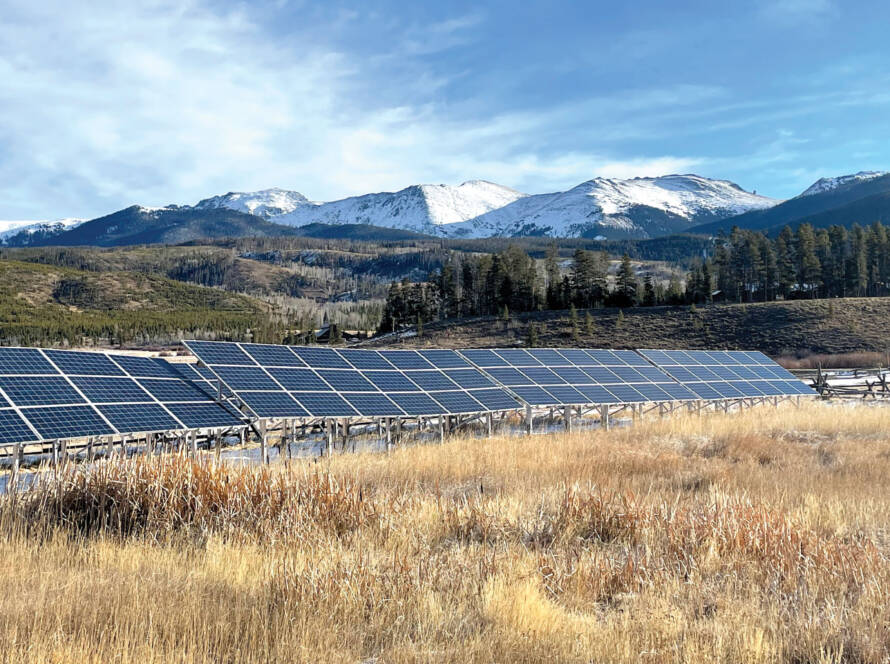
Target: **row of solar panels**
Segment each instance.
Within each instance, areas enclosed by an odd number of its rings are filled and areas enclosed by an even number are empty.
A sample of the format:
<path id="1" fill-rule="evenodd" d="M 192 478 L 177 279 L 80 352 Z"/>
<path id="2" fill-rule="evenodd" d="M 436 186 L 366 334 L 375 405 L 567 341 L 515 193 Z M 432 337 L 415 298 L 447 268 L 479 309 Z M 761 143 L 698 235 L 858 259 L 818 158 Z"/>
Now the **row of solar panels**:
<path id="1" fill-rule="evenodd" d="M 516 409 L 527 405 L 544 406 L 682 401 L 771 396 L 812 395 L 812 391 L 784 369 L 759 352 L 731 351 L 677 353 L 660 351 L 586 350 L 582 349 L 372 350 L 276 346 L 222 342 L 186 341 L 188 347 L 258 418 L 289 417 L 416 416 L 469 413 Z"/>
<path id="2" fill-rule="evenodd" d="M 99 353 L 29 348 L 0 348 L 0 444 L 21 443 L 80 437 L 237 427 L 244 424 L 244 418 L 238 411 L 216 401 L 216 380 L 209 371 L 189 365 L 169 363 L 161 359 Z"/>

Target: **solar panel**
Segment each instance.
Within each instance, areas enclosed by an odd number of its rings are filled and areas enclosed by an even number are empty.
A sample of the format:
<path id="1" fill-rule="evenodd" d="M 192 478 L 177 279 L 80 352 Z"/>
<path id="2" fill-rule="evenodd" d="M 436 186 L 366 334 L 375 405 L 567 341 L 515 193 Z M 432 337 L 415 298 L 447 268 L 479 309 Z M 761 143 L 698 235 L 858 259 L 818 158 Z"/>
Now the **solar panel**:
<path id="1" fill-rule="evenodd" d="M 150 394 L 163 403 L 197 401 L 211 401 L 211 397 L 206 393 L 190 382 L 176 379 L 143 379 L 139 382 Z"/>
<path id="2" fill-rule="evenodd" d="M 462 388 L 474 388 L 495 387 L 496 384 L 479 371 L 475 369 L 456 369 L 452 370 L 445 370 L 444 373 L 453 381 Z"/>
<path id="3" fill-rule="evenodd" d="M 1 394 L 0 397 L 0 408 L 6 408 L 11 406 L 7 399 L 5 399 Z"/>
<path id="4" fill-rule="evenodd" d="M 289 348 L 297 355 L 309 366 L 313 368 L 340 368 L 347 369 L 351 367 L 347 361 L 332 349 L 315 347 L 298 347 L 294 346 Z"/>
<path id="5" fill-rule="evenodd" d="M 545 349 L 530 349 L 528 352 L 537 360 L 542 364 L 549 367 L 564 366 L 571 364 L 567 359 L 556 350 L 543 348 Z"/>
<path id="6" fill-rule="evenodd" d="M 579 349 L 560 349 L 559 352 L 563 356 L 573 365 L 581 367 L 582 366 L 594 366 L 598 364 L 590 355 L 583 350 Z"/>
<path id="7" fill-rule="evenodd" d="M 172 367 L 170 363 L 158 358 L 154 358 L 133 356 L 116 356 L 108 356 L 129 375 L 135 377 L 147 377 L 166 378 L 179 377 Z"/>
<path id="8" fill-rule="evenodd" d="M 479 350 L 471 349 L 469 350 L 463 350 L 459 353 L 465 357 L 468 361 L 477 366 L 482 368 L 497 367 L 505 367 L 510 365 L 505 360 L 490 350 Z"/>
<path id="9" fill-rule="evenodd" d="M 48 350 L 44 352 L 50 360 L 63 374 L 72 375 L 124 376 L 123 371 L 106 356 L 99 353 L 53 350 Z"/>
<path id="10" fill-rule="evenodd" d="M 354 408 L 338 394 L 334 392 L 293 392 L 292 395 L 312 416 L 319 417 L 345 417 L 354 416 L 358 414 Z"/>
<path id="11" fill-rule="evenodd" d="M 502 385 L 508 386 L 527 385 L 533 385 L 534 381 L 518 369 L 510 367 L 494 368 L 488 369 L 487 372 L 493 379 Z"/>
<path id="12" fill-rule="evenodd" d="M 407 415 L 426 415 L 447 414 L 446 410 L 429 396 L 422 393 L 396 393 L 388 395 Z"/>
<path id="13" fill-rule="evenodd" d="M 335 391 L 344 392 L 348 391 L 353 392 L 377 391 L 377 388 L 362 375 L 358 370 L 318 369 L 318 373 Z"/>
<path id="14" fill-rule="evenodd" d="M 275 380 L 287 390 L 292 391 L 299 391 L 303 390 L 310 391 L 316 390 L 321 391 L 330 389 L 330 386 L 321 379 L 316 372 L 310 369 L 298 369 L 276 368 L 273 367 L 268 370 Z"/>
<path id="15" fill-rule="evenodd" d="M 347 349 L 341 349 L 337 352 L 354 367 L 363 370 L 367 369 L 390 370 L 394 369 L 393 365 L 386 360 L 377 351 L 369 350 Z"/>
<path id="16" fill-rule="evenodd" d="M 451 350 L 431 349 L 426 350 L 420 350 L 419 353 L 429 362 L 434 366 L 440 369 L 469 368 L 471 365 L 455 351 Z"/>
<path id="17" fill-rule="evenodd" d="M 512 387 L 511 390 L 525 402 L 532 405 L 560 405 L 560 400 L 552 395 L 542 387 L 533 386 L 520 386 Z"/>
<path id="18" fill-rule="evenodd" d="M 147 433 L 183 429 L 182 425 L 169 414 L 161 405 L 154 403 L 142 403 L 138 404 L 125 403 L 107 404 L 96 406 L 105 417 L 119 432 L 134 433 Z"/>
<path id="19" fill-rule="evenodd" d="M 405 413 L 386 396 L 380 393 L 344 393 L 343 396 L 352 406 L 357 411 L 362 415 L 382 417 L 387 416 L 401 416 Z"/>
<path id="20" fill-rule="evenodd" d="M 261 367 L 234 366 L 213 366 L 214 371 L 227 386 L 236 393 L 245 390 L 257 391 L 261 390 L 274 391 L 282 389 Z"/>
<path id="21" fill-rule="evenodd" d="M 542 366 L 541 362 L 534 358 L 528 351 L 521 349 L 497 349 L 495 352 L 511 366 L 520 367 L 527 367 Z"/>
<path id="22" fill-rule="evenodd" d="M 419 370 L 417 371 L 411 371 L 404 374 L 408 377 L 424 391 L 449 390 L 456 389 L 458 386 L 443 373 L 439 371 L 433 371 Z"/>
<path id="23" fill-rule="evenodd" d="M 584 403 L 599 404 L 614 404 L 619 402 L 619 399 L 604 387 L 597 385 L 580 385 L 575 388 L 584 395 L 585 399 Z"/>
<path id="24" fill-rule="evenodd" d="M 38 349 L 26 348 L 0 348 L 0 374 L 6 375 L 11 374 L 55 374 L 59 373 L 44 357 Z"/>
<path id="25" fill-rule="evenodd" d="M 535 383 L 543 386 L 565 384 L 566 381 L 549 369 L 544 367 L 528 367 L 521 369 L 521 372 L 531 379 Z"/>
<path id="26" fill-rule="evenodd" d="M 449 391 L 432 392 L 430 395 L 450 413 L 455 414 L 478 412 L 487 410 L 487 408 L 463 390 L 453 390 Z"/>
<path id="27" fill-rule="evenodd" d="M 0 412 L 0 444 L 8 444 L 37 441 L 38 437 L 21 417 L 18 413 L 11 409 L 2 409 Z"/>
<path id="28" fill-rule="evenodd" d="M 412 350 L 391 350 L 389 351 L 380 351 L 382 356 L 399 369 L 430 369 L 435 368 L 417 352 Z"/>
<path id="29" fill-rule="evenodd" d="M 306 366 L 304 362 L 291 351 L 289 347 L 280 345 L 256 344 L 242 343 L 241 348 L 260 365 L 264 367 L 280 366 L 281 367 L 302 367 Z"/>
<path id="30" fill-rule="evenodd" d="M 0 376 L 0 387 L 12 403 L 18 406 L 81 404 L 87 401 L 61 376 Z"/>
<path id="31" fill-rule="evenodd" d="M 521 404 L 504 390 L 499 388 L 492 389 L 478 389 L 468 390 L 469 394 L 489 410 L 512 410 L 518 408 Z"/>
<path id="32" fill-rule="evenodd" d="M 572 405 L 587 403 L 587 399 L 580 391 L 569 385 L 554 385 L 546 387 L 546 391 L 559 400 L 560 403 Z"/>
<path id="33" fill-rule="evenodd" d="M 146 402 L 153 402 L 152 397 L 134 381 L 129 378 L 101 377 L 73 377 L 71 380 L 90 402 L 97 403 Z"/>
<path id="34" fill-rule="evenodd" d="M 175 403 L 165 404 L 175 417 L 182 422 L 189 428 L 215 428 L 239 426 L 243 423 L 242 419 L 217 403 Z"/>
<path id="35" fill-rule="evenodd" d="M 92 406 L 85 405 L 81 406 L 68 406 L 34 407 L 23 409 L 22 413 L 39 433 L 42 439 L 49 440 L 114 434 L 116 433 L 96 411 Z"/>
<path id="36" fill-rule="evenodd" d="M 241 391 L 238 396 L 258 417 L 265 418 L 306 417 L 310 414 L 289 395 L 285 392 L 263 392 Z"/>
<path id="37" fill-rule="evenodd" d="M 405 377 L 401 372 L 393 371 L 367 371 L 363 373 L 367 379 L 383 392 L 411 392 L 419 390 L 418 386 Z"/>
<path id="38" fill-rule="evenodd" d="M 224 342 L 194 341 L 185 341 L 188 348 L 203 362 L 208 365 L 234 365 L 251 366 L 256 364 L 246 353 L 239 348 L 237 344 Z"/>

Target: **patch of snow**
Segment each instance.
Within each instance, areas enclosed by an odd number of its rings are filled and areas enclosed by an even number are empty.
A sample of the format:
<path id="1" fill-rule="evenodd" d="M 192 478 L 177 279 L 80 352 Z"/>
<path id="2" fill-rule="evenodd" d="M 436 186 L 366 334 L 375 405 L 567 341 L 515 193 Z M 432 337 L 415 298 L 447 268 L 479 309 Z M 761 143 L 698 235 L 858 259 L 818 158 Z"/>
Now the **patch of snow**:
<path id="1" fill-rule="evenodd" d="M 271 188 L 254 192 L 230 192 L 224 195 L 211 197 L 200 201 L 193 207 L 197 209 L 209 209 L 226 208 L 262 217 L 267 219 L 271 217 L 289 213 L 302 206 L 312 204 L 309 200 L 299 192 L 286 190 L 279 188 Z"/>
<path id="2" fill-rule="evenodd" d="M 870 180 L 887 175 L 890 172 L 884 171 L 861 171 L 857 173 L 835 177 L 821 178 L 803 192 L 797 197 L 801 197 L 825 193 L 841 187 Z"/>
<path id="3" fill-rule="evenodd" d="M 62 218 L 64 219 L 37 221 L 0 221 L 0 244 L 6 245 L 10 239 L 21 234 L 26 235 L 32 235 L 36 233 L 45 233 L 54 234 L 69 230 L 79 225 L 86 220 L 78 218 Z"/>

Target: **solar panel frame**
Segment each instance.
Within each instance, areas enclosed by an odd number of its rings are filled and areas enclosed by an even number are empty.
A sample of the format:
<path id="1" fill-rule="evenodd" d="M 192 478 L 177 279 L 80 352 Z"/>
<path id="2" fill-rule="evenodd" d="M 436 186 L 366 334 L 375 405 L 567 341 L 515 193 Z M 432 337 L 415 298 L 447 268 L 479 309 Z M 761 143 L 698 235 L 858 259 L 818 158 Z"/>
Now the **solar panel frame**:
<path id="1" fill-rule="evenodd" d="M 46 359 L 41 350 L 35 348 L 3 347 L 0 350 L 0 375 L 60 375 L 59 371 Z"/>

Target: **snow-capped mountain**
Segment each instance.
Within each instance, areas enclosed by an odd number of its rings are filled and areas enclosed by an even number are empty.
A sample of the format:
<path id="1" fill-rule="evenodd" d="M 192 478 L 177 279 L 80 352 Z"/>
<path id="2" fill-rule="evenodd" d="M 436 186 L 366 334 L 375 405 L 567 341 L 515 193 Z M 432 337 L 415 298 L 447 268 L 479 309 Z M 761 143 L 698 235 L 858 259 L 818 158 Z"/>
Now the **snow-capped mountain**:
<path id="1" fill-rule="evenodd" d="M 18 236 L 21 241 L 17 244 L 27 244 L 29 239 L 34 239 L 52 236 L 76 227 L 86 220 L 75 218 L 64 218 L 64 219 L 40 221 L 0 221 L 0 244 L 6 245 L 10 238 Z"/>
<path id="2" fill-rule="evenodd" d="M 799 197 L 814 195 L 829 192 L 849 185 L 853 185 L 888 175 L 888 171 L 861 171 L 857 173 L 835 177 L 829 177 L 821 178 L 799 195 Z"/>
<path id="3" fill-rule="evenodd" d="M 579 236 L 613 238 L 628 237 L 645 238 L 682 231 L 697 223 L 724 218 L 752 210 L 772 207 L 780 201 L 745 191 L 730 181 L 710 179 L 695 175 L 668 175 L 624 180 L 603 178 L 595 178 L 564 192 L 530 196 L 463 224 L 464 229 L 454 228 L 458 235 L 463 231 L 474 236 L 498 235 L 509 236 L 534 234 L 566 237 Z"/>
<path id="4" fill-rule="evenodd" d="M 456 186 L 444 185 L 414 185 L 396 192 L 385 192 L 352 197 L 332 202 L 303 205 L 286 214 L 270 217 L 270 221 L 295 226 L 302 226 L 311 223 L 340 224 L 364 224 L 402 229 L 437 235 L 450 235 L 451 226 L 477 218 L 493 210 L 499 209 L 527 196 L 513 189 L 483 180 L 472 180 Z"/>
<path id="5" fill-rule="evenodd" d="M 304 205 L 312 205 L 310 201 L 299 192 L 286 190 L 278 188 L 273 188 L 254 192 L 230 192 L 224 195 L 216 196 L 199 201 L 193 208 L 198 209 L 211 209 L 226 208 L 262 217 L 266 219 L 289 213 Z"/>

